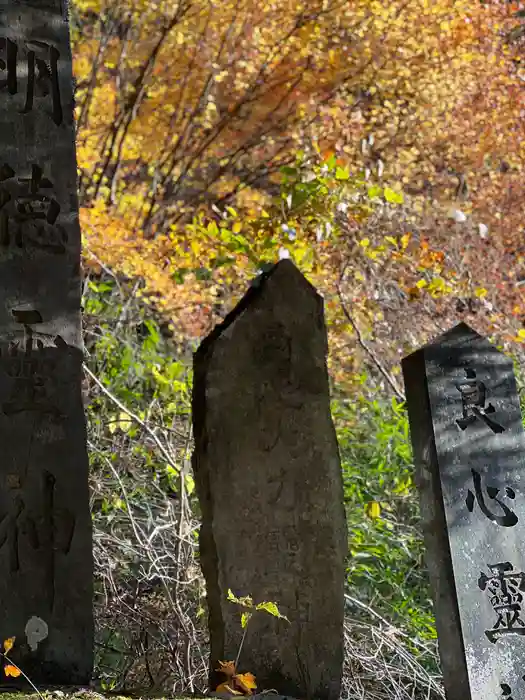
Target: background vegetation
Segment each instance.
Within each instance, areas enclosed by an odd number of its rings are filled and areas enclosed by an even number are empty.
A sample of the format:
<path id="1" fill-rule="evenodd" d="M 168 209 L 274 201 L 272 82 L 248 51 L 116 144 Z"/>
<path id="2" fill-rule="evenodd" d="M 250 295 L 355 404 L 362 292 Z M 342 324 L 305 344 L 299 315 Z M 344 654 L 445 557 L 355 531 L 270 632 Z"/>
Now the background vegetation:
<path id="1" fill-rule="evenodd" d="M 344 698 L 443 698 L 418 512 L 399 359 L 462 319 L 493 340 L 522 366 L 525 332 L 523 227 L 520 204 L 523 194 L 523 12 L 518 3 L 489 0 L 307 0 L 219 0 L 73 0 L 71 11 L 77 106 L 79 183 L 84 244 L 85 400 L 88 414 L 97 587 L 97 673 L 102 688 L 120 691 L 195 692 L 205 689 L 207 668 L 205 592 L 197 555 L 199 512 L 191 471 L 191 357 L 200 340 L 232 309 L 257 273 L 281 257 L 290 257 L 323 295 L 329 335 L 332 406 L 342 458 L 349 541 Z"/>

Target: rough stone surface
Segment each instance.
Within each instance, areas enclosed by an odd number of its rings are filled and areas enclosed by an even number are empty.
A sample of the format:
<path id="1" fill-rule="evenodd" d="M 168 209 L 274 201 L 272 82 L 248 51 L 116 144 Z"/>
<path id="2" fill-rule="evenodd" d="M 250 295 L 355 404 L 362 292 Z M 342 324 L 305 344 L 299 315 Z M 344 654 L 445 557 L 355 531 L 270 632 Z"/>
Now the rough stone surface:
<path id="1" fill-rule="evenodd" d="M 340 695 L 343 655 L 344 574 L 347 539 L 340 460 L 330 409 L 326 361 L 327 343 L 322 299 L 292 263 L 285 259 L 259 278 L 233 312 L 204 340 L 195 355 L 193 410 L 195 446 L 193 465 L 201 509 L 200 556 L 207 587 L 211 644 L 211 689 L 221 679 L 213 672 L 219 660 L 235 660 L 242 635 L 239 606 L 225 600 L 229 587 L 236 596 L 251 595 L 255 603 L 273 600 L 291 624 L 259 611 L 250 622 L 237 669 L 255 674 L 258 691 L 273 688 L 283 695 L 324 700 L 335 700 Z"/>
<path id="2" fill-rule="evenodd" d="M 11 655 L 35 684 L 86 684 L 91 677 L 93 646 L 92 587 L 92 547 L 85 423 L 81 398 L 80 239 L 76 185 L 75 135 L 73 117 L 72 71 L 67 11 L 60 0 L 0 0 L 0 440 L 2 447 L 0 471 L 0 639 L 17 636 Z M 12 677 L 0 681 L 14 685 Z"/>
<path id="3" fill-rule="evenodd" d="M 495 700 L 501 697 L 525 698 L 525 620 L 523 604 L 525 557 L 523 547 L 525 539 L 525 480 L 524 471 L 525 441 L 517 389 L 511 360 L 466 325 L 461 324 L 404 360 L 403 365 L 412 440 L 431 583 L 433 588 L 441 660 L 447 700 Z"/>

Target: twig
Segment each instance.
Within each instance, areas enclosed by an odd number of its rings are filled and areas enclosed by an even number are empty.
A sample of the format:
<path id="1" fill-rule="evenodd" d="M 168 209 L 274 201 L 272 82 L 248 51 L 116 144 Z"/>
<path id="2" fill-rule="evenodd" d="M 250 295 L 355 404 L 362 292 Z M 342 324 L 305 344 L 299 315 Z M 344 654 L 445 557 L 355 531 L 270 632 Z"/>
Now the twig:
<path id="1" fill-rule="evenodd" d="M 238 662 L 243 645 L 244 641 L 247 631 L 249 623 L 249 620 L 248 620 L 244 629 L 243 635 L 240 643 L 234 666 L 237 671 Z"/>
<path id="2" fill-rule="evenodd" d="M 429 650 L 426 646 L 413 639 L 408 635 L 390 623 L 378 613 L 361 601 L 345 593 L 345 599 L 364 610 L 387 626 L 390 630 L 395 631 L 395 633 L 408 639 L 415 645 L 423 649 L 424 651 L 428 652 Z"/>
<path id="3" fill-rule="evenodd" d="M 124 412 L 140 425 L 152 438 L 167 461 L 169 465 L 179 472 L 180 468 L 170 455 L 168 451 L 151 428 L 134 413 L 129 409 L 107 389 L 90 369 L 83 362 L 83 369 L 93 380 L 102 391 Z"/>
<path id="4" fill-rule="evenodd" d="M 370 348 L 365 342 L 355 320 L 350 313 L 342 297 L 342 293 L 338 284 L 337 290 L 342 309 L 345 316 L 354 330 L 359 344 L 369 357 L 390 386 L 399 400 L 405 401 L 404 393 L 400 390 L 396 383 L 388 371 Z"/>

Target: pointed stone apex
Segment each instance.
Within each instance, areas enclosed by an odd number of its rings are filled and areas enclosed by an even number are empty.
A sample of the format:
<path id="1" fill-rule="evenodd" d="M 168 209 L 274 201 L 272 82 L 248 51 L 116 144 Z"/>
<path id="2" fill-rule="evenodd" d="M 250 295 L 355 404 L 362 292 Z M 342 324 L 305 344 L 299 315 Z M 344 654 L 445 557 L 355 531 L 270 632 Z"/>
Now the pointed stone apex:
<path id="1" fill-rule="evenodd" d="M 483 339 L 484 338 L 467 324 L 464 322 L 460 322 L 449 330 L 429 342 L 428 345 L 448 345 L 474 341 L 475 340 Z"/>
<path id="2" fill-rule="evenodd" d="M 285 259 L 279 261 L 275 264 L 273 268 L 273 273 L 279 270 L 284 272 L 288 274 L 292 273 L 299 273 L 303 277 L 304 277 L 293 261 L 285 258 Z"/>
<path id="3" fill-rule="evenodd" d="M 433 339 L 410 354 L 403 358 L 403 362 L 407 361 L 412 356 L 426 349 L 438 347 L 446 348 L 454 346 L 455 347 L 482 341 L 492 348 L 498 353 L 497 349 L 485 338 L 464 322 L 460 322 L 449 330 Z"/>
<path id="4" fill-rule="evenodd" d="M 197 357 L 205 355 L 213 344 L 242 316 L 251 310 L 264 299 L 275 307 L 275 314 L 279 312 L 278 307 L 295 306 L 299 307 L 309 303 L 310 298 L 317 312 L 323 314 L 322 298 L 314 287 L 306 278 L 296 265 L 290 259 L 283 259 L 262 272 L 252 280 L 247 291 L 238 303 L 226 316 L 201 342 L 195 353 Z"/>
<path id="5" fill-rule="evenodd" d="M 268 271 L 264 272 L 254 279 L 251 286 L 260 287 L 269 280 L 282 282 L 281 280 L 288 278 L 288 283 L 294 281 L 298 284 L 302 283 L 307 285 L 315 293 L 317 293 L 315 289 L 291 259 L 283 259 L 273 265 Z"/>

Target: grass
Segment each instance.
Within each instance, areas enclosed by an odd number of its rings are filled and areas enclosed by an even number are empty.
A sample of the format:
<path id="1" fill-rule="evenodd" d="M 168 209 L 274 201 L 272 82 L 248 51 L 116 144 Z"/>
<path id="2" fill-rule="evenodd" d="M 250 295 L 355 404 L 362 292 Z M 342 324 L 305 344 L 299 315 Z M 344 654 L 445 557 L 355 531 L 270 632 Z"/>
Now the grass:
<path id="1" fill-rule="evenodd" d="M 54 689 L 42 690 L 41 695 L 47 700 L 129 700 L 140 700 L 140 698 L 156 698 L 156 700 L 186 700 L 190 699 L 197 700 L 209 700 L 208 696 L 193 694 L 171 696 L 163 695 L 125 695 L 108 692 L 103 694 L 88 688 L 84 689 L 70 689 L 54 688 Z M 30 693 L 22 691 L 4 690 L 0 689 L 0 696 L 2 700 L 40 700 L 37 693 Z"/>

